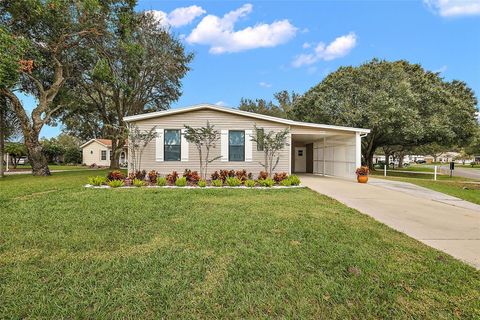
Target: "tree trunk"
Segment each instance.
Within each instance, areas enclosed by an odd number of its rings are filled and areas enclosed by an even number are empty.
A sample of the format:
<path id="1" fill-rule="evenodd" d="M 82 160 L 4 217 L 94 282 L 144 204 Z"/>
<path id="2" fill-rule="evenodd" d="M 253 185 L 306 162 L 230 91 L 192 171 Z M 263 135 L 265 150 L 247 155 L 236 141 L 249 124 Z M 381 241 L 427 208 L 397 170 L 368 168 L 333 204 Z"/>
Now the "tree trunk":
<path id="1" fill-rule="evenodd" d="M 38 139 L 38 133 L 30 132 L 28 136 L 25 136 L 25 144 L 27 148 L 28 159 L 32 167 L 32 174 L 35 176 L 48 176 L 52 174 L 49 169 L 47 160 L 45 156 L 42 151 L 42 147 Z"/>

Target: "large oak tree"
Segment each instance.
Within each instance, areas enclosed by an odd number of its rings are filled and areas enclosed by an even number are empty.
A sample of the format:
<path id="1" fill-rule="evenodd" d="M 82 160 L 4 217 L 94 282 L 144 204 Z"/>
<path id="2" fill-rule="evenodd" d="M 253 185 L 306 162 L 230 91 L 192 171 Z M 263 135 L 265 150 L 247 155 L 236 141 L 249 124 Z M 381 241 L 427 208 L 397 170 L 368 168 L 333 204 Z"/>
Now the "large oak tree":
<path id="1" fill-rule="evenodd" d="M 66 81 L 78 71 L 77 56 L 76 52 L 79 47 L 88 46 L 91 40 L 105 32 L 105 18 L 114 7 L 120 7 L 124 5 L 122 1 L 70 0 L 3 0 L 0 4 L 0 21 L 2 28 L 2 37 L 9 41 L 2 41 L 1 50 L 6 50 L 10 53 L 6 59 L 2 59 L 0 66 L 0 73 L 4 79 L 0 85 L 0 94 L 10 100 L 12 104 L 20 124 L 32 169 L 33 175 L 49 175 L 50 171 L 39 140 L 40 131 L 44 125 L 52 121 L 52 117 L 65 106 L 55 103 L 58 94 Z M 36 98 L 36 105 L 31 112 L 27 111 L 21 100 L 17 97 L 16 90 Z"/>
<path id="2" fill-rule="evenodd" d="M 118 168 L 120 153 L 124 146 L 127 129 L 123 121 L 123 117 L 136 114 L 167 109 L 171 103 L 177 100 L 181 94 L 181 80 L 189 70 L 188 65 L 194 56 L 186 52 L 181 42 L 172 35 L 151 13 L 136 13 L 116 16 L 109 21 L 109 32 L 98 39 L 95 49 L 85 51 L 80 62 L 84 71 L 79 77 L 66 86 L 64 95 L 67 101 L 74 101 L 61 117 L 68 131 L 85 138 L 102 137 L 112 139 L 112 151 L 111 168 Z"/>
<path id="3" fill-rule="evenodd" d="M 475 114 L 477 101 L 471 89 L 464 83 L 456 80 L 449 82 L 444 80 L 436 73 L 424 70 L 419 64 L 411 64 L 406 61 L 398 61 L 390 62 L 375 59 L 357 67 L 342 67 L 330 74 L 320 83 L 308 91 L 295 103 L 291 114 L 294 119 L 305 121 L 357 127 L 370 128 L 372 132 L 362 140 L 362 154 L 367 164 L 373 169 L 373 156 L 376 148 L 390 146 L 413 147 L 435 142 L 442 145 L 460 145 L 468 143 L 475 131 L 476 125 Z"/>

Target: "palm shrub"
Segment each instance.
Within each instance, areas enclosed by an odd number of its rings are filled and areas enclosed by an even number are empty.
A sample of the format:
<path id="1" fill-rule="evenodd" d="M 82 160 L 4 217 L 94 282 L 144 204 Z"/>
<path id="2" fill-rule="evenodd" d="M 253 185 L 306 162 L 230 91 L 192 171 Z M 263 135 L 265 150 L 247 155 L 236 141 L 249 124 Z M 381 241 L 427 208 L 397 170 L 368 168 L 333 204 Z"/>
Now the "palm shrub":
<path id="1" fill-rule="evenodd" d="M 182 178 L 177 178 L 175 182 L 175 185 L 178 187 L 185 187 L 187 185 L 187 181 L 186 177 L 180 177 Z"/>
<path id="2" fill-rule="evenodd" d="M 290 186 L 292 185 L 292 181 L 288 178 L 286 179 L 285 179 L 279 182 L 281 183 L 278 183 L 282 186 Z"/>
<path id="3" fill-rule="evenodd" d="M 96 176 L 94 177 L 90 177 L 88 178 L 88 182 L 90 185 L 99 186 L 100 186 L 106 183 L 107 179 L 105 177 L 101 176 Z"/>
<path id="4" fill-rule="evenodd" d="M 244 184 L 246 185 L 244 186 L 251 188 L 255 186 L 255 181 L 250 179 L 249 179 L 247 180 L 246 180 Z"/>
<path id="5" fill-rule="evenodd" d="M 124 181 L 122 180 L 110 180 L 112 181 L 108 181 L 108 185 L 113 188 L 116 188 L 124 186 Z"/>
<path id="6" fill-rule="evenodd" d="M 291 185 L 296 186 L 300 185 L 301 182 L 298 176 L 296 175 L 290 175 L 288 179 L 289 181 L 290 179 Z"/>
<path id="7" fill-rule="evenodd" d="M 268 178 L 264 179 L 260 179 L 256 181 L 262 186 L 265 187 L 270 187 L 274 186 L 275 182 L 272 178 Z"/>
<path id="8" fill-rule="evenodd" d="M 227 185 L 231 187 L 236 187 L 241 185 L 242 183 L 242 182 L 239 178 L 235 177 L 227 177 L 225 182 L 226 182 Z"/>
<path id="9" fill-rule="evenodd" d="M 160 186 L 166 186 L 167 184 L 167 178 L 163 177 L 158 177 L 157 180 L 157 185 Z"/>
<path id="10" fill-rule="evenodd" d="M 202 188 L 206 187 L 206 184 L 207 186 L 206 180 L 201 179 L 201 180 L 198 181 L 198 186 Z"/>
<path id="11" fill-rule="evenodd" d="M 138 179 L 134 179 L 132 183 L 132 185 L 136 187 L 140 187 L 145 186 L 145 182 L 142 180 Z"/>
<path id="12" fill-rule="evenodd" d="M 222 187 L 223 183 L 221 179 L 216 179 L 211 181 L 211 185 L 215 187 Z"/>

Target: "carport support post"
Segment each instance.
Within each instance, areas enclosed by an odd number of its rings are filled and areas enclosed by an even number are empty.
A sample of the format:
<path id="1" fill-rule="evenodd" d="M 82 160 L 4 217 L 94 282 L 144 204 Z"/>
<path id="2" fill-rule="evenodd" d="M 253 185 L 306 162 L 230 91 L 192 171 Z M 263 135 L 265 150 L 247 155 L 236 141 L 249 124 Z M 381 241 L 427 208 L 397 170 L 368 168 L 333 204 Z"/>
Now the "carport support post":
<path id="1" fill-rule="evenodd" d="M 387 174 L 387 166 L 388 165 L 384 164 L 384 175 L 386 178 Z"/>
<path id="2" fill-rule="evenodd" d="M 438 180 L 437 179 L 437 165 L 435 165 L 434 168 L 434 181 Z"/>
<path id="3" fill-rule="evenodd" d="M 326 164 L 326 150 L 325 152 L 326 146 L 326 137 L 324 137 L 323 140 L 323 176 L 327 175 L 325 174 Z"/>
<path id="4" fill-rule="evenodd" d="M 355 132 L 355 162 L 356 168 L 358 168 L 362 165 L 361 162 L 361 137 L 360 132 Z"/>

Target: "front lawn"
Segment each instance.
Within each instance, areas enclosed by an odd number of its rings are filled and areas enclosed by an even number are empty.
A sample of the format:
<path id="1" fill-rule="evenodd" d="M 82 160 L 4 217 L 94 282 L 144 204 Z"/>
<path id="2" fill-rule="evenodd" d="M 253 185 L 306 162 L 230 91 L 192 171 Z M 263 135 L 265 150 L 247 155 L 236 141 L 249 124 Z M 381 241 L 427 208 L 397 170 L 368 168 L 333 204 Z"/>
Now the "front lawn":
<path id="1" fill-rule="evenodd" d="M 62 170 L 66 171 L 75 170 L 83 170 L 92 169 L 87 166 L 77 165 L 69 165 L 53 164 L 49 164 L 49 169 L 52 170 Z M 13 169 L 13 166 L 9 166 L 12 171 L 27 171 L 31 170 L 31 165 L 27 164 L 25 165 L 17 165 L 17 169 Z"/>
<path id="2" fill-rule="evenodd" d="M 469 266 L 387 227 L 329 198 L 306 189 L 256 190 L 237 189 L 88 189 L 83 187 L 90 171 L 57 173 L 51 177 L 9 176 L 0 181 L 0 318 L 130 318 L 134 319 L 181 318 L 225 318 L 422 319 L 480 318 L 480 273 Z"/>

